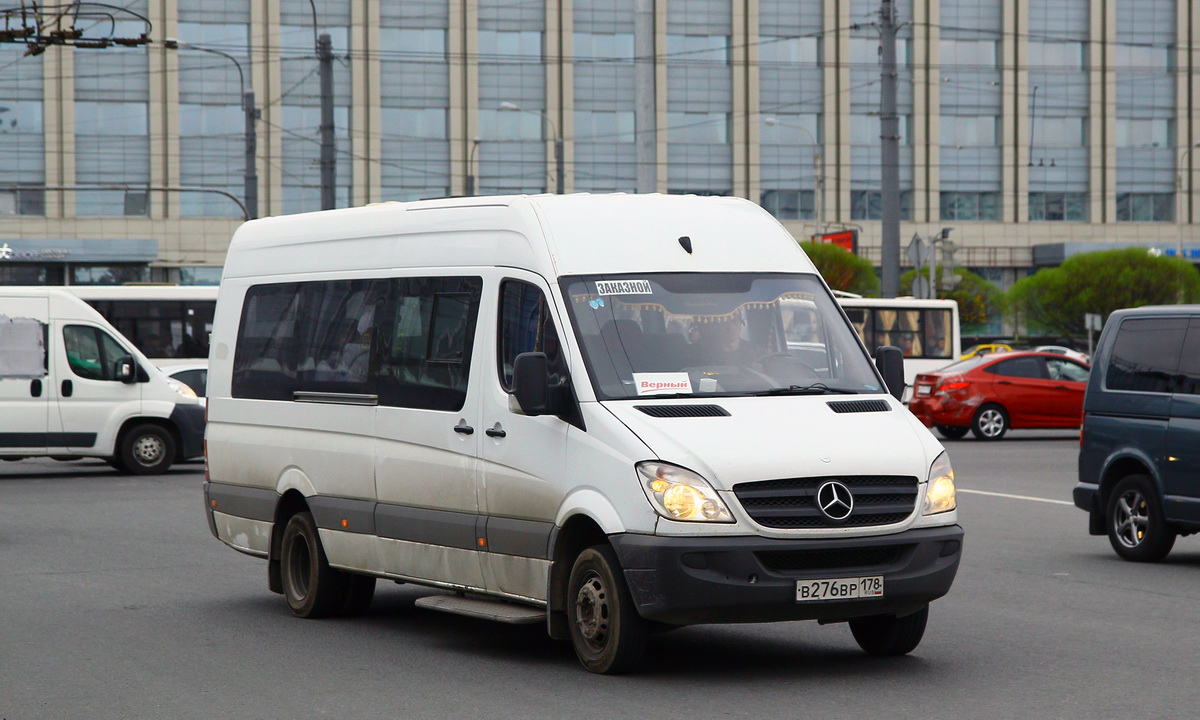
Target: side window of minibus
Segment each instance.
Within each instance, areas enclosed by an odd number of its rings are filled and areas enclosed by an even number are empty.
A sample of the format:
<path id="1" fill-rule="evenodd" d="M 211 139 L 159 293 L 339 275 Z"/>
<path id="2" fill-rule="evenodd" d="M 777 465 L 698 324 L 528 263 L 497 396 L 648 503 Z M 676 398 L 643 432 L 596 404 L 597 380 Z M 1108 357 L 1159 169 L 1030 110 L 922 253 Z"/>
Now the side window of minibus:
<path id="1" fill-rule="evenodd" d="M 394 279 L 386 318 L 381 323 L 380 403 L 387 406 L 456 411 L 465 404 L 482 284 L 480 277 L 432 277 Z"/>
<path id="2" fill-rule="evenodd" d="M 501 384 L 506 391 L 512 391 L 513 364 L 517 355 L 526 352 L 544 352 L 548 357 L 551 385 L 566 379 L 565 361 L 562 356 L 559 338 L 545 296 L 539 288 L 524 282 L 509 280 L 501 285 L 498 336 L 498 366 Z"/>

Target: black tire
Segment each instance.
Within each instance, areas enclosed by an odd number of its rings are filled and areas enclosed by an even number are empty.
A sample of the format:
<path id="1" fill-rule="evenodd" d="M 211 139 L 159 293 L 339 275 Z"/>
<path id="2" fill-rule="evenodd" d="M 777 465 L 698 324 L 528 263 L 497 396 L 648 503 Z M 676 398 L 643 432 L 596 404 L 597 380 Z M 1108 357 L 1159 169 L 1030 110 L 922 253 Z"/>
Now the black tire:
<path id="1" fill-rule="evenodd" d="M 295 616 L 303 618 L 318 618 L 331 616 L 341 612 L 348 599 L 346 576 L 330 567 L 319 538 L 317 527 L 310 512 L 301 512 L 291 517 L 285 528 L 281 543 L 280 568 L 284 594 L 291 611 Z"/>
<path id="2" fill-rule="evenodd" d="M 372 602 L 376 586 L 376 578 L 369 576 L 344 573 L 340 573 L 345 576 L 346 584 L 346 598 L 340 611 L 340 615 L 353 616 L 363 614 L 368 610 Z"/>
<path id="3" fill-rule="evenodd" d="M 963 438 L 971 428 L 964 426 L 958 426 L 936 425 L 935 427 L 942 436 L 947 439 L 955 440 Z"/>
<path id="4" fill-rule="evenodd" d="M 570 636 L 577 656 L 588 671 L 603 674 L 617 674 L 633 670 L 641 660 L 649 633 L 645 621 L 638 615 L 614 552 L 608 545 L 597 545 L 582 551 L 575 560 L 567 587 L 566 604 Z"/>
<path id="5" fill-rule="evenodd" d="M 979 408 L 972 420 L 970 429 L 976 438 L 982 440 L 999 440 L 1004 436 L 1009 428 L 1009 417 L 1003 407 L 993 403 L 989 403 Z"/>
<path id="6" fill-rule="evenodd" d="M 1177 536 L 1175 531 L 1165 521 L 1161 502 L 1154 484 L 1148 475 L 1138 474 L 1125 477 L 1116 485 L 1108 499 L 1106 517 L 1107 534 L 1114 551 L 1123 559 L 1138 562 L 1156 562 L 1165 558 L 1172 548 Z"/>
<path id="7" fill-rule="evenodd" d="M 928 618 L 928 605 L 916 613 L 899 618 L 893 615 L 871 616 L 849 620 L 849 624 L 855 640 L 866 653 L 876 656 L 898 656 L 907 654 L 916 648 L 923 636 Z"/>
<path id="8" fill-rule="evenodd" d="M 159 474 L 165 472 L 175 460 L 176 444 L 170 432 L 159 425 L 147 423 L 130 428 L 121 438 L 118 455 L 121 468 L 130 473 L 141 475 Z"/>
<path id="9" fill-rule="evenodd" d="M 112 468 L 120 473 L 128 473 L 129 471 L 125 465 L 119 454 L 105 459 L 105 462 L 111 466 Z"/>

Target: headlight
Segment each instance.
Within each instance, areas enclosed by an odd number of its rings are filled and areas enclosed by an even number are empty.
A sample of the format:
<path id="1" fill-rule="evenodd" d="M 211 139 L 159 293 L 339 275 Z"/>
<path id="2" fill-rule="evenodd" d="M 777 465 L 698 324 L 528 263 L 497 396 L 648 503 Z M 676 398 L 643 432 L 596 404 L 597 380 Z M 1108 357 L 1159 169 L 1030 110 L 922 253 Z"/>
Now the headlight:
<path id="1" fill-rule="evenodd" d="M 735 522 L 726 506 L 708 482 L 698 474 L 680 467 L 655 461 L 637 463 L 636 469 L 647 497 L 660 515 L 670 520 L 700 522 Z"/>
<path id="2" fill-rule="evenodd" d="M 947 454 L 943 452 L 934 462 L 929 472 L 923 515 L 930 515 L 951 511 L 956 508 L 956 494 L 954 480 L 954 472 Z"/>
<path id="3" fill-rule="evenodd" d="M 173 390 L 185 397 L 196 398 L 197 396 L 193 389 L 189 386 L 183 383 L 169 380 L 167 384 Z"/>

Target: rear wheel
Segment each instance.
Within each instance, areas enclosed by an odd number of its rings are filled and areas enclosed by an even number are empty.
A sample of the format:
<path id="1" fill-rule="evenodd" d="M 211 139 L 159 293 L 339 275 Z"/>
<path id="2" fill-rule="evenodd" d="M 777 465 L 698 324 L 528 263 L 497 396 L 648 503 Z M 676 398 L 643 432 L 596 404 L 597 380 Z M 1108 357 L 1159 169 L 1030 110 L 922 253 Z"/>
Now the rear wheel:
<path id="1" fill-rule="evenodd" d="M 972 420 L 971 431 L 978 440 L 997 440 L 1003 437 L 1009 428 L 1009 417 L 1001 406 L 994 404 L 987 404 L 979 409 Z"/>
<path id="2" fill-rule="evenodd" d="M 596 545 L 581 552 L 573 566 L 567 588 L 566 602 L 570 635 L 578 658 L 585 668 L 595 673 L 616 674 L 634 669 L 640 660 L 647 641 L 648 629 L 644 620 L 638 615 L 614 552 L 608 545 Z"/>
<path id="3" fill-rule="evenodd" d="M 1117 484 L 1109 498 L 1106 517 L 1108 534 L 1113 549 L 1123 559 L 1140 562 L 1155 562 L 1164 558 L 1171 550 L 1177 535 L 1166 523 L 1154 484 L 1148 475 L 1139 474 L 1125 477 Z"/>
<path id="4" fill-rule="evenodd" d="M 120 442 L 119 457 L 120 469 L 139 475 L 158 474 L 166 471 L 174 461 L 176 451 L 175 442 L 170 432 L 158 425 L 147 423 L 132 428 L 125 433 Z"/>
<path id="5" fill-rule="evenodd" d="M 284 594 L 292 613 L 298 617 L 307 618 L 327 617 L 340 612 L 349 598 L 345 575 L 330 567 L 320 541 L 318 531 L 311 513 L 301 512 L 291 517 L 285 528 L 282 539 L 280 565 Z"/>
<path id="6" fill-rule="evenodd" d="M 897 656 L 906 654 L 915 649 L 922 639 L 928 619 L 928 604 L 919 611 L 902 617 L 891 615 L 871 616 L 849 620 L 849 624 L 854 637 L 862 649 L 869 654 L 877 656 Z"/>
<path id="7" fill-rule="evenodd" d="M 965 426 L 936 425 L 935 427 L 944 438 L 957 440 L 963 438 L 970 428 Z"/>

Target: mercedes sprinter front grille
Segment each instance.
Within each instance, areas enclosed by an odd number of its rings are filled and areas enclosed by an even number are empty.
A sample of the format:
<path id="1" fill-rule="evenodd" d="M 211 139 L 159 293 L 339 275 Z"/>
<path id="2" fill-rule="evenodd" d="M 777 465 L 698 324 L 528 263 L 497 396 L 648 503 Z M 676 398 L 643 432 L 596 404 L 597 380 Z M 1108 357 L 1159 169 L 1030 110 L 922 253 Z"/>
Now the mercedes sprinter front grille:
<path id="1" fill-rule="evenodd" d="M 783 529 L 872 526 L 894 524 L 907 518 L 914 510 L 919 490 L 917 478 L 908 476 L 827 476 L 806 478 L 790 478 L 737 484 L 732 488 L 735 495 L 752 520 L 765 527 Z M 817 496 L 823 489 L 824 496 L 819 503 Z"/>

